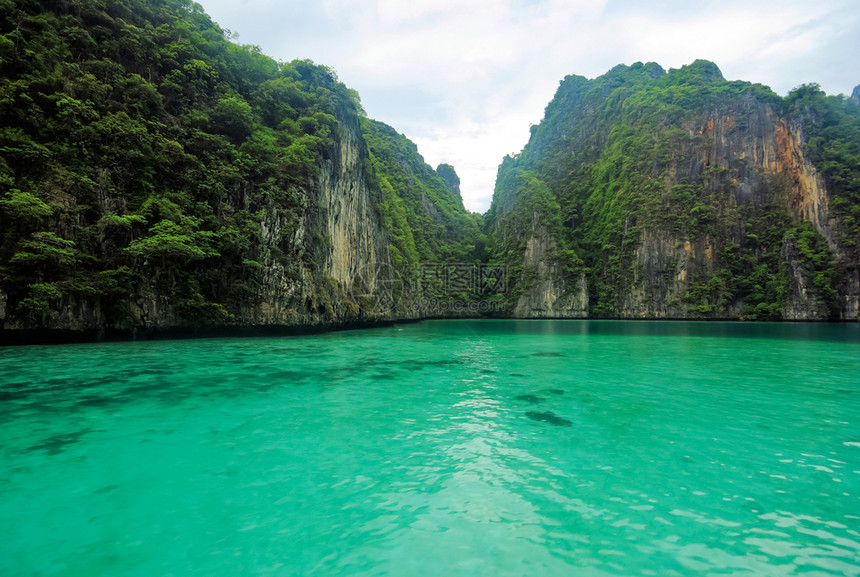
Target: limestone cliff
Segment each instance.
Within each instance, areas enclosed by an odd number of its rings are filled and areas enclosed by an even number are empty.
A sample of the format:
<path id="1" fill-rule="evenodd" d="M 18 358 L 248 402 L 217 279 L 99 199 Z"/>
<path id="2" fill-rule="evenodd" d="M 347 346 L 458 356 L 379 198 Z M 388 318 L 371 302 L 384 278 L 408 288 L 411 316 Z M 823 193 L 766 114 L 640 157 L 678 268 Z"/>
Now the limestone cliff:
<path id="1" fill-rule="evenodd" d="M 517 300 L 513 315 L 518 317 L 541 318 L 581 318 L 588 316 L 588 298 L 584 274 L 572 279 L 567 279 L 559 269 L 559 265 L 553 257 L 557 247 L 557 242 L 546 227 L 540 221 L 540 215 L 536 213 L 533 216 L 533 235 L 527 240 L 523 261 L 524 274 L 533 279 Z"/>
<path id="2" fill-rule="evenodd" d="M 306 190 L 309 208 L 304 214 L 300 225 L 289 239 L 288 251 L 301 266 L 299 279 L 292 279 L 286 266 L 271 257 L 262 263 L 262 274 L 259 301 L 252 306 L 242 305 L 240 323 L 248 325 L 296 325 L 336 324 L 359 320 L 381 320 L 392 312 L 360 309 L 353 288 L 357 282 L 369 282 L 362 290 L 372 292 L 377 289 L 378 276 L 364 273 L 376 263 L 389 263 L 389 233 L 384 228 L 376 207 L 379 191 L 372 188 L 364 163 L 369 154 L 356 116 L 344 114 L 339 120 L 339 136 L 323 159 L 318 174 L 308 182 Z M 277 248 L 282 226 L 273 212 L 266 213 L 261 228 L 270 248 Z"/>
<path id="3" fill-rule="evenodd" d="M 384 228 L 376 206 L 380 191 L 372 189 L 365 167 L 368 151 L 356 116 L 342 111 L 337 137 L 327 149 L 315 176 L 308 181 L 301 192 L 307 199 L 307 207 L 296 226 L 290 226 L 290 217 L 280 213 L 277 205 L 271 204 L 258 211 L 258 244 L 253 265 L 256 272 L 252 293 L 220 318 L 189 320 L 178 302 L 163 290 L 158 273 L 154 276 L 143 275 L 131 294 L 122 318 L 107 314 L 101 300 L 71 295 L 63 295 L 38 315 L 15 315 L 6 305 L 8 296 L 0 292 L 0 324 L 4 330 L 43 329 L 95 332 L 99 333 L 180 328 L 204 328 L 208 326 L 328 326 L 392 318 L 394 311 L 376 311 L 359 307 L 353 294 L 353 287 L 363 268 L 373 263 L 389 263 L 389 233 Z M 361 278 L 370 283 L 363 290 L 373 292 L 379 279 L 374 275 L 365 275 Z M 221 207 L 232 213 L 249 199 L 240 197 L 237 206 Z"/>
<path id="4" fill-rule="evenodd" d="M 566 308 L 547 305 L 562 283 L 582 283 L 589 299 L 577 299 L 588 315 L 617 318 L 734 318 L 811 320 L 858 319 L 858 234 L 851 206 L 856 206 L 850 178 L 834 172 L 833 161 L 823 171 L 814 163 L 833 136 L 826 128 L 844 116 L 843 125 L 860 126 L 860 117 L 853 102 L 826 96 L 807 86 L 783 100 L 761 85 L 725 81 L 714 64 L 700 61 L 668 74 L 655 64 L 618 67 L 596 80 L 566 77 L 522 153 L 503 161 L 488 221 L 495 239 L 495 257 L 523 268 L 518 282 L 519 300 L 509 308 L 516 316 L 566 316 Z M 536 213 L 530 190 L 546 189 Z M 857 167 L 848 159 L 840 166 L 856 175 Z"/>

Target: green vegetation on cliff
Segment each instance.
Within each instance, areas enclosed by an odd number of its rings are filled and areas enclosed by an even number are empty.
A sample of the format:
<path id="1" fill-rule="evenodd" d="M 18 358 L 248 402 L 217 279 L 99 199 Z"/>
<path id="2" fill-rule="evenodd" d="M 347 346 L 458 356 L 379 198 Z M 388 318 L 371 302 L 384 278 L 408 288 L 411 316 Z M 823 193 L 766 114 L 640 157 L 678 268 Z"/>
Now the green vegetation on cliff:
<path id="1" fill-rule="evenodd" d="M 362 118 L 362 130 L 370 150 L 370 162 L 384 198 L 380 206 L 388 230 L 394 231 L 392 252 L 394 265 L 416 265 L 420 263 L 455 263 L 474 262 L 476 257 L 476 242 L 480 243 L 482 235 L 479 228 L 479 215 L 469 213 L 464 207 L 462 199 L 440 174 L 424 162 L 415 144 L 389 126 L 377 121 Z M 444 175 L 452 182 L 460 182 L 452 166 L 441 165 Z"/>
<path id="2" fill-rule="evenodd" d="M 856 248 L 860 238 L 860 102 L 854 99 L 846 99 L 840 96 L 827 96 L 816 83 L 799 87 L 786 98 L 786 107 L 793 116 L 800 119 L 806 136 L 805 153 L 826 178 L 828 187 L 833 196 L 832 206 L 841 219 L 843 230 L 842 240 L 848 246 Z"/>
<path id="3" fill-rule="evenodd" d="M 551 229 L 570 274 L 586 274 L 592 314 L 610 316 L 649 315 L 781 319 L 794 280 L 789 262 L 797 260 L 815 298 L 818 318 L 827 318 L 839 313 L 839 266 L 821 234 L 791 208 L 800 192 L 794 174 L 780 168 L 788 151 L 776 150 L 753 166 L 750 160 L 767 154 L 760 143 L 770 138 L 778 145 L 793 130 L 810 136 L 803 150 L 825 176 L 841 226 L 836 233 L 843 245 L 853 246 L 857 239 L 858 106 L 839 97 L 826 97 L 814 87 L 801 87 L 784 100 L 762 85 L 725 81 L 714 63 L 700 61 L 667 73 L 654 63 L 619 66 L 593 81 L 573 75 L 564 79 L 522 154 L 506 158 L 500 168 L 493 204 L 487 216 L 494 257 L 515 265 L 523 260 L 523 246 L 533 232 L 533 220 Z M 706 257 L 691 256 L 689 270 L 677 271 L 679 259 L 667 254 L 679 247 L 660 248 L 655 260 L 667 261 L 664 271 L 643 270 L 643 253 L 653 249 L 642 242 L 645 234 L 662 235 L 688 247 L 702 246 Z M 673 293 L 670 286 L 676 274 L 682 274 L 683 288 Z M 630 313 L 631 298 L 644 304 L 643 312 Z M 533 191 L 541 189 L 543 201 L 535 204 Z M 659 311 L 653 308 L 660 297 L 667 300 Z M 522 275 L 520 284 L 532 282 L 528 275 Z"/>
<path id="4" fill-rule="evenodd" d="M 4 0 L 0 18 L 0 153 L 0 271 L 12 310 L 33 316 L 66 296 L 110 307 L 112 319 L 122 317 L 126 299 L 142 281 L 150 282 L 156 293 L 174 302 L 183 317 L 228 320 L 231 309 L 256 298 L 260 259 L 261 211 L 273 207 L 281 223 L 278 259 L 297 276 L 296 260 L 286 252 L 309 202 L 303 190 L 340 127 L 337 119 L 356 109 L 356 97 L 327 69 L 304 60 L 282 65 L 252 47 L 233 44 L 196 4 L 180 0 L 157 2 L 124 0 L 51 3 L 51 10 L 36 2 Z"/>
<path id="5" fill-rule="evenodd" d="M 391 232 L 391 264 L 403 282 L 404 292 L 400 294 L 402 304 L 415 310 L 415 299 L 424 299 L 420 314 L 424 316 L 436 316 L 450 314 L 443 308 L 454 301 L 465 306 L 479 298 L 475 265 L 485 258 L 486 237 L 481 230 L 482 216 L 467 211 L 458 192 L 459 179 L 453 167 L 443 164 L 436 170 L 425 163 L 415 144 L 384 123 L 362 118 L 362 130 L 369 149 L 369 163 L 374 187 L 381 191 L 381 200 L 378 205 L 385 229 Z"/>

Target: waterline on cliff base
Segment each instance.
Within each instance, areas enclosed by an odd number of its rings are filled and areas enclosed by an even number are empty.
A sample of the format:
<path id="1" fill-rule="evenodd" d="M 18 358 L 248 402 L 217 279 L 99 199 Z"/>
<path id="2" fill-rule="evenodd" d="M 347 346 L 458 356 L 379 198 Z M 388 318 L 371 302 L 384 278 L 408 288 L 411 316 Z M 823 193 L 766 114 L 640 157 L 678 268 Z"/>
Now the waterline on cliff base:
<path id="1" fill-rule="evenodd" d="M 0 573 L 52 575 L 572 575 L 860 575 L 860 325 L 582 321 L 431 321 L 391 327 L 299 337 L 119 343 L 0 349 L 0 532 Z"/>

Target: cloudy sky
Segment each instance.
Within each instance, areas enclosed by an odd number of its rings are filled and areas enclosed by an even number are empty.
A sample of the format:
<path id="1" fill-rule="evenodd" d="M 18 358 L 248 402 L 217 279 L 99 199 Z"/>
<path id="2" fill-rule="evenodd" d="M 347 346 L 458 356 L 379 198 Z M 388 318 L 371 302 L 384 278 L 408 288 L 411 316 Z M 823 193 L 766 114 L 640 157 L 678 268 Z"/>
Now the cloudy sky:
<path id="1" fill-rule="evenodd" d="M 716 61 L 726 78 L 764 83 L 782 95 L 802 83 L 818 82 L 828 94 L 849 93 L 860 80 L 860 3 L 855 0 L 654 0 L 198 0 L 215 22 L 238 34 L 238 43 L 259 45 L 266 54 L 283 61 L 306 57 L 333 68 L 348 87 L 358 90 L 369 116 L 387 123 L 414 141 L 428 164 L 451 163 L 459 173 L 466 207 L 482 213 L 489 207 L 497 166 L 505 154 L 519 152 L 527 141 L 529 125 L 538 123 L 561 78 L 572 73 L 594 78 L 617 64 L 656 61 L 668 70 L 701 58 Z"/>

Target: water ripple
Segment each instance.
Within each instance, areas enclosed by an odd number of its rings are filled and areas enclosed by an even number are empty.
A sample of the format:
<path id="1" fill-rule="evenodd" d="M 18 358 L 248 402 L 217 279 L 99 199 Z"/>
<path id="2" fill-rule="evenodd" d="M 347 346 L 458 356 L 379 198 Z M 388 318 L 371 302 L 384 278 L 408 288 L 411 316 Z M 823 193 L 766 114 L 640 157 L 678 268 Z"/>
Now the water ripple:
<path id="1" fill-rule="evenodd" d="M 6 536 L 0 557 L 1 574 L 366 575 L 421 575 L 676 576 L 719 574 L 789 576 L 860 575 L 860 395 L 854 394 L 860 362 L 855 338 L 837 339 L 838 326 L 800 326 L 803 338 L 791 337 L 781 325 L 771 339 L 765 327 L 733 325 L 708 336 L 708 325 L 620 325 L 510 322 L 436 323 L 299 338 L 143 343 L 0 350 L 0 528 Z"/>

